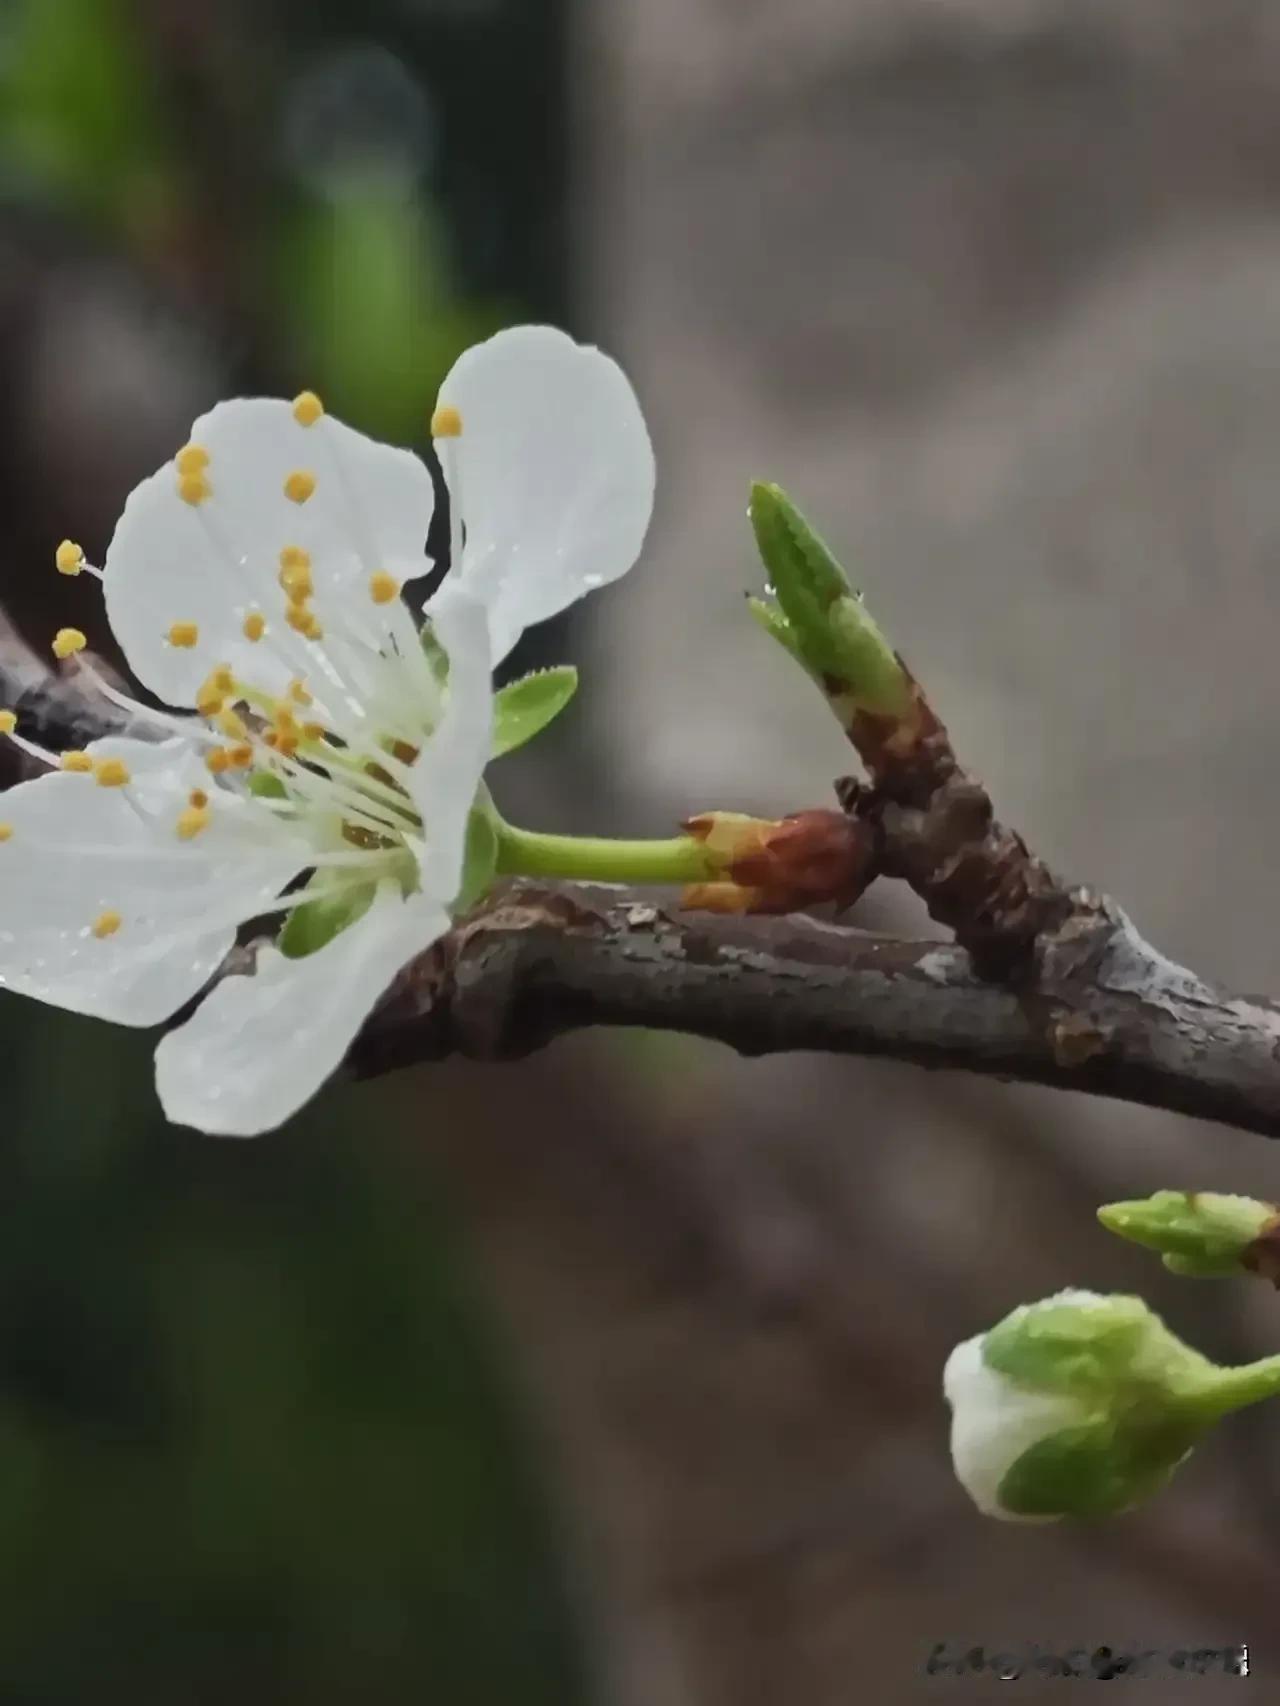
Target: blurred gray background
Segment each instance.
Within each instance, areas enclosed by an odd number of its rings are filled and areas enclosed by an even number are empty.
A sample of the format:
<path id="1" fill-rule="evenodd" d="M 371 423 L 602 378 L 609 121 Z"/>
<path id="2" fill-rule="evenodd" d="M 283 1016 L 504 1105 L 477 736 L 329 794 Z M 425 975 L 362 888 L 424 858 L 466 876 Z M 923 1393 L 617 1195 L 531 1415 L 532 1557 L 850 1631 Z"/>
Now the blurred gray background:
<path id="1" fill-rule="evenodd" d="M 814 694 L 745 617 L 740 594 L 758 583 L 744 510 L 751 477 L 781 480 L 843 555 L 1008 819 L 1062 872 L 1110 889 L 1165 951 L 1240 989 L 1280 989 L 1271 882 L 1280 612 L 1280 12 L 1266 0 L 653 0 L 526 8 L 406 4 L 321 8 L 339 90 L 361 89 L 410 162 L 414 196 L 341 170 L 288 278 L 334 283 L 319 307 L 271 306 L 263 233 L 294 232 L 299 158 L 274 135 L 236 129 L 290 59 L 324 58 L 289 8 L 206 7 L 199 31 L 160 6 L 124 8 L 142 52 L 179 61 L 178 93 L 229 85 L 170 119 L 189 230 L 143 218 L 168 156 L 144 137 L 126 200 L 27 191 L 1 227 L 0 306 L 14 400 L 3 482 L 21 497 L 2 572 L 7 609 L 37 633 L 66 589 L 29 583 L 62 533 L 104 538 L 124 490 L 168 451 L 210 393 L 307 380 L 367 428 L 411 440 L 452 350 L 506 317 L 553 317 L 618 354 L 637 386 L 659 451 L 659 511 L 642 566 L 533 648 L 583 665 L 581 702 L 543 743 L 494 773 L 500 801 L 534 826 L 661 834 L 692 809 L 821 805 L 852 758 Z M 1139 1290 L 1209 1355 L 1239 1361 L 1280 1345 L 1280 1302 L 1261 1285 L 1178 1282 L 1095 1227 L 1097 1203 L 1172 1185 L 1280 1194 L 1280 1161 L 1262 1140 L 1154 1113 L 888 1066 L 808 1057 L 755 1062 L 669 1036 L 585 1035 L 518 1067 L 443 1066 L 332 1095 L 319 1113 L 245 1151 L 154 1127 L 144 1046 L 128 1050 L 115 1104 L 66 1101 L 56 1143 L 29 1112 L 11 1182 L 10 1236 L 52 1202 L 22 1273 L 41 1295 L 54 1268 L 68 1297 L 143 1269 L 175 1318 L 128 1317 L 123 1340 L 173 1361 L 190 1330 L 191 1288 L 169 1301 L 156 1244 L 121 1236 L 100 1270 L 81 1260 L 68 1197 L 98 1226 L 84 1145 L 108 1173 L 119 1213 L 177 1214 L 168 1245 L 222 1250 L 200 1307 L 233 1324 L 267 1265 L 317 1346 L 329 1344 L 331 1294 L 354 1292 L 344 1404 L 363 1415 L 374 1366 L 382 1423 L 332 1435 L 335 1399 L 313 1394 L 292 1327 L 254 1360 L 231 1351 L 196 1408 L 211 1435 L 256 1412 L 265 1365 L 277 1370 L 276 1433 L 213 1467 L 247 1508 L 311 1442 L 270 1530 L 273 1566 L 247 1513 L 214 1569 L 204 1526 L 162 1522 L 125 1610 L 101 1611 L 103 1572 L 77 1568 L 113 1468 L 93 1401 L 33 1408 L 27 1359 L 0 1351 L 10 1432 L 26 1453 L 74 1435 L 91 1466 L 46 1558 L 47 1509 L 0 1530 L 18 1606 L 0 1635 L 6 1701 L 204 1700 L 226 1674 L 244 1699 L 599 1700 L 613 1706 L 815 1706 L 993 1697 L 995 1682 L 923 1675 L 932 1646 L 1251 1644 L 1257 1698 L 1276 1693 L 1280 1434 L 1266 1408 L 1229 1423 L 1150 1509 L 1100 1528 L 1008 1528 L 978 1519 L 950 1477 L 939 1369 L 952 1343 L 1064 1284 Z M 325 1501 L 349 1476 L 353 1510 L 394 1437 L 395 1483 L 423 1496 L 423 1558 L 367 1580 L 404 1514 L 386 1493 L 355 1554 Z M 375 251 L 385 263 L 375 320 L 404 328 L 387 346 L 351 348 Z M 871 928 L 924 930 L 920 909 L 882 884 L 855 915 Z M 101 1035 L 38 1017 L 46 1079 Z M 268 158 L 277 197 L 254 225 L 228 187 L 257 183 Z M 97 1630 L 96 1695 L 55 1656 Z M 172 1636 L 173 1658 L 146 1669 L 121 1630 Z M 75 1358 L 36 1311 L 28 1326 L 56 1370 Z M 1189 1679 L 1159 1696 L 1213 1701 L 1242 1684 Z M 4 1069 L 38 1113 L 31 1059 L 11 1052 Z M 392 1198 L 404 1262 L 377 1264 Z M 179 1429 L 182 1486 L 210 1473 Z M 381 70 L 344 58 L 353 39 L 379 46 Z M 235 1254 L 252 1203 L 258 1267 Z M 67 492 L 67 443 L 94 476 Z M 46 182 L 16 146 L 14 182 Z M 387 1311 L 424 1325 L 388 1336 Z M 327 1217 L 307 1207 L 320 1168 Z"/>

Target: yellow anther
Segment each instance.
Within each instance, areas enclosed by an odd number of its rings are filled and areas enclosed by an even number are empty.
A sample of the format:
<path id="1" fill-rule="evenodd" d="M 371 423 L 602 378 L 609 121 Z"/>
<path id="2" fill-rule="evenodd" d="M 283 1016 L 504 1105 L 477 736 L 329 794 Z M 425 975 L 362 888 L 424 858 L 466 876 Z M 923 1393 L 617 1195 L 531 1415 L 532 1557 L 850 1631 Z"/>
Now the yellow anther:
<path id="1" fill-rule="evenodd" d="M 60 768 L 65 771 L 77 773 L 91 773 L 94 768 L 94 761 L 87 752 L 72 749 L 63 753 L 60 758 Z"/>
<path id="2" fill-rule="evenodd" d="M 194 809 L 202 809 L 208 806 L 209 798 L 206 792 L 201 789 L 193 789 L 188 796 L 188 805 Z"/>
<path id="3" fill-rule="evenodd" d="M 201 476 L 210 464 L 210 458 L 208 451 L 200 445 L 189 443 L 178 452 L 175 458 L 175 468 L 181 477 Z"/>
<path id="4" fill-rule="evenodd" d="M 303 548 L 294 545 L 290 545 L 283 548 L 279 554 L 279 563 L 282 570 L 296 568 L 309 568 L 311 564 L 310 553 Z"/>
<path id="5" fill-rule="evenodd" d="M 319 639 L 323 631 L 315 614 L 302 600 L 290 602 L 286 608 L 286 620 L 295 631 L 311 639 Z"/>
<path id="6" fill-rule="evenodd" d="M 212 489 L 207 479 L 203 473 L 180 475 L 177 486 L 178 494 L 182 501 L 192 506 L 197 506 L 212 495 Z"/>
<path id="7" fill-rule="evenodd" d="M 314 641 L 318 641 L 323 638 L 324 629 L 313 611 L 306 612 L 307 621 L 302 631 L 307 639 Z"/>
<path id="8" fill-rule="evenodd" d="M 232 708 L 224 708 L 216 716 L 217 725 L 220 731 L 234 741 L 244 741 L 248 736 L 248 729 L 241 717 Z"/>
<path id="9" fill-rule="evenodd" d="M 17 722 L 17 716 L 11 709 L 0 710 L 0 735 L 7 735 L 13 733 L 16 728 Z"/>
<path id="10" fill-rule="evenodd" d="M 268 729 L 262 735 L 263 744 L 270 749 L 274 750 L 278 745 L 279 737 L 278 732 L 274 729 Z"/>
<path id="11" fill-rule="evenodd" d="M 97 917 L 92 926 L 92 934 L 99 939 L 104 939 L 114 934 L 120 929 L 123 922 L 122 915 L 117 911 L 109 909 L 103 912 Z"/>
<path id="12" fill-rule="evenodd" d="M 296 753 L 299 743 L 298 737 L 296 733 L 281 730 L 277 735 L 274 744 L 276 749 L 282 756 L 291 757 Z"/>
<path id="13" fill-rule="evenodd" d="M 64 628 L 57 631 L 52 644 L 52 650 L 57 658 L 64 659 L 83 650 L 87 645 L 87 638 L 80 630 L 72 628 Z"/>
<path id="14" fill-rule="evenodd" d="M 314 392 L 304 391 L 293 401 L 292 410 L 294 418 L 302 427 L 309 427 L 315 424 L 325 413 L 321 400 Z"/>
<path id="15" fill-rule="evenodd" d="M 227 749 L 219 747 L 215 747 L 206 754 L 205 761 L 206 766 L 213 775 L 222 775 L 230 765 L 230 755 Z"/>
<path id="16" fill-rule="evenodd" d="M 253 762 L 254 754 L 252 745 L 246 742 L 236 745 L 228 750 L 228 763 L 234 768 L 249 768 Z"/>
<path id="17" fill-rule="evenodd" d="M 435 438 L 459 437 L 462 433 L 463 427 L 461 414 L 454 406 L 443 404 L 436 408 L 431 419 L 431 435 Z"/>
<path id="18" fill-rule="evenodd" d="M 322 740 L 327 732 L 324 725 L 317 722 L 309 722 L 303 724 L 301 728 L 301 734 L 305 740 L 312 742 Z"/>
<path id="19" fill-rule="evenodd" d="M 295 470 L 286 477 L 283 489 L 284 495 L 294 503 L 301 504 L 307 501 L 312 495 L 316 486 L 316 480 L 314 474 L 306 470 Z"/>
<path id="20" fill-rule="evenodd" d="M 375 604 L 385 604 L 394 600 L 400 593 L 400 583 L 386 570 L 378 570 L 371 575 L 369 581 L 369 594 Z"/>
<path id="21" fill-rule="evenodd" d="M 210 678 L 200 686 L 195 696 L 195 705 L 198 712 L 204 717 L 214 717 L 224 708 L 225 696 Z"/>
<path id="22" fill-rule="evenodd" d="M 250 611 L 245 616 L 242 625 L 242 630 L 246 639 L 252 642 L 260 641 L 266 629 L 266 619 L 260 611 Z"/>
<path id="23" fill-rule="evenodd" d="M 128 784 L 132 777 L 125 762 L 118 758 L 108 758 L 98 762 L 95 768 L 96 780 L 101 787 L 119 787 Z"/>
<path id="24" fill-rule="evenodd" d="M 84 562 L 84 554 L 80 544 L 65 538 L 58 546 L 55 555 L 55 565 L 59 573 L 68 576 L 80 575 Z"/>
<path id="25" fill-rule="evenodd" d="M 209 825 L 211 814 L 207 806 L 201 807 L 191 805 L 181 812 L 176 822 L 176 833 L 181 840 L 191 840 Z"/>
<path id="26" fill-rule="evenodd" d="M 290 698 L 295 704 L 306 706 L 313 703 L 313 697 L 308 691 L 302 678 L 294 678 L 289 682 L 288 693 Z"/>
<path id="27" fill-rule="evenodd" d="M 6 822 L 0 822 L 0 845 L 10 840 L 13 834 L 13 830 L 12 825 Z"/>
<path id="28" fill-rule="evenodd" d="M 198 643 L 199 635 L 198 625 L 194 622 L 185 621 L 172 624 L 168 632 L 169 643 L 173 646 L 181 648 L 192 648 Z"/>
<path id="29" fill-rule="evenodd" d="M 216 666 L 211 673 L 210 680 L 212 684 L 225 694 L 230 695 L 235 689 L 236 684 L 233 672 L 228 664 L 224 663 Z"/>

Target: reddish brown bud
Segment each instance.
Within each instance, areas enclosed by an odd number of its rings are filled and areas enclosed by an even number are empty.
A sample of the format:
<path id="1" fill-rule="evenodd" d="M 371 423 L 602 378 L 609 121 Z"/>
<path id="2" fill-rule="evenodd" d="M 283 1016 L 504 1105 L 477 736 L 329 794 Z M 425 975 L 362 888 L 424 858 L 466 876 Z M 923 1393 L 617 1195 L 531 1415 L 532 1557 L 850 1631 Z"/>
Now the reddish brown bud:
<path id="1" fill-rule="evenodd" d="M 807 810 L 774 822 L 733 813 L 712 812 L 693 817 L 682 827 L 704 845 L 722 880 L 695 885 L 684 893 L 686 907 L 723 912 L 784 913 L 831 902 L 844 909 L 859 897 L 873 876 L 874 833 L 870 826 L 832 810 Z"/>

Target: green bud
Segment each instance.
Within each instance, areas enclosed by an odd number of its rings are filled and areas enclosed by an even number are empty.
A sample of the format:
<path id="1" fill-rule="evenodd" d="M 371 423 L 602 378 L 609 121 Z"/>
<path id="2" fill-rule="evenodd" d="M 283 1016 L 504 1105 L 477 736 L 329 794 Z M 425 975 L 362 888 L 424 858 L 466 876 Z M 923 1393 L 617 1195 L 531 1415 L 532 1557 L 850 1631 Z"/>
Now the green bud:
<path id="1" fill-rule="evenodd" d="M 1280 1392 L 1280 1359 L 1269 1359 L 1241 1368 L 1223 1370 L 1180 1341 L 1139 1298 L 1067 1291 L 1042 1302 L 1017 1308 L 993 1329 L 955 1348 L 945 1368 L 944 1391 L 953 1413 L 951 1447 L 957 1476 L 983 1513 L 1013 1521 L 1106 1516 L 1131 1508 L 1161 1489 L 1213 1423 L 1232 1410 Z"/>
<path id="2" fill-rule="evenodd" d="M 1109 1231 L 1159 1253 L 1166 1268 L 1175 1273 L 1195 1277 L 1214 1277 L 1247 1271 L 1246 1255 L 1259 1238 L 1280 1216 L 1276 1205 L 1247 1197 L 1207 1192 L 1185 1192 L 1162 1190 L 1145 1199 L 1106 1204 L 1097 1211 L 1099 1220 Z"/>
<path id="3" fill-rule="evenodd" d="M 752 487 L 749 515 L 771 588 L 766 600 L 751 600 L 752 615 L 799 660 L 817 683 L 846 729 L 860 711 L 895 720 L 910 713 L 914 701 L 912 681 L 828 547 L 779 486 L 756 482 Z"/>

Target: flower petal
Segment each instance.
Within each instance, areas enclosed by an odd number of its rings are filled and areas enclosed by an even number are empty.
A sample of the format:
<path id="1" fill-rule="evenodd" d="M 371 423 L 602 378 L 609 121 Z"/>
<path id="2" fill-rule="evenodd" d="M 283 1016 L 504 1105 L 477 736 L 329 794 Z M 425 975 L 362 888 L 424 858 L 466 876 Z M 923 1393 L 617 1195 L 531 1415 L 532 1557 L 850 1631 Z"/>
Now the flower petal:
<path id="1" fill-rule="evenodd" d="M 424 826 L 425 842 L 418 857 L 424 894 L 448 905 L 457 895 L 462 876 L 466 829 L 492 745 L 493 699 L 487 611 L 463 586 L 448 582 L 426 609 L 436 638 L 450 661 L 443 715 L 413 765 L 408 782 L 410 795 Z"/>
<path id="2" fill-rule="evenodd" d="M 1089 1409 L 1080 1399 L 1066 1394 L 1033 1391 L 987 1365 L 983 1353 L 985 1335 L 979 1335 L 955 1347 L 944 1369 L 944 1394 L 952 1409 L 951 1450 L 956 1475 L 982 1514 L 1004 1520 L 1028 1522 L 1053 1521 L 1053 1517 L 1011 1512 L 999 1502 L 999 1488 L 1015 1462 L 1036 1443 L 1088 1419 Z"/>
<path id="3" fill-rule="evenodd" d="M 211 782 L 196 751 L 183 739 L 154 744 L 113 736 L 89 747 L 92 757 L 123 759 L 133 779 L 125 787 L 101 787 L 91 775 L 58 771 L 0 794 L 0 817 L 10 833 L 0 843 L 0 986 L 85 1014 L 141 1027 L 159 1022 L 199 991 L 233 943 L 236 925 L 274 898 L 306 862 L 307 849 L 289 829 L 249 799 L 217 794 L 206 830 L 191 841 L 180 841 L 174 826 L 191 789 Z M 116 915 L 120 921 L 113 933 L 94 935 L 94 924 Z"/>
<path id="4" fill-rule="evenodd" d="M 447 931 L 450 919 L 442 907 L 420 895 L 404 900 L 395 884 L 383 884 L 369 911 L 320 950 L 301 959 L 288 959 L 270 945 L 260 949 L 253 977 L 228 977 L 218 984 L 187 1023 L 161 1040 L 156 1057 L 156 1090 L 169 1120 L 217 1135 L 253 1136 L 279 1125 L 311 1098 L 341 1063 L 363 1020 L 402 966 Z"/>
<path id="5" fill-rule="evenodd" d="M 292 545 L 308 552 L 321 615 L 326 594 L 353 593 L 378 568 L 403 581 L 429 568 L 424 552 L 434 501 L 430 472 L 414 454 L 369 439 L 327 415 L 304 428 L 286 401 L 259 398 L 223 402 L 193 424 L 190 443 L 207 453 L 207 497 L 184 502 L 176 460 L 143 482 L 129 498 L 106 555 L 105 597 L 111 627 L 138 677 L 167 703 L 189 705 L 212 668 L 223 662 L 267 692 L 277 693 L 299 668 L 303 642 L 284 623 L 285 595 L 278 583 L 280 550 Z M 285 494 L 290 474 L 312 475 L 315 488 L 299 503 Z M 266 637 L 253 643 L 243 634 L 244 619 L 255 610 L 266 617 Z M 169 635 L 174 624 L 194 624 L 197 637 L 193 645 L 172 645 Z"/>
<path id="6" fill-rule="evenodd" d="M 524 628 L 552 616 L 589 591 L 617 579 L 633 565 L 642 546 L 652 510 L 655 477 L 653 451 L 640 408 L 628 380 L 612 358 L 545 325 L 507 329 L 463 354 L 443 383 L 439 403 L 459 411 L 462 435 L 438 441 L 445 475 L 467 531 L 459 570 L 469 588 L 483 596 L 489 608 L 495 664 L 503 659 Z"/>

